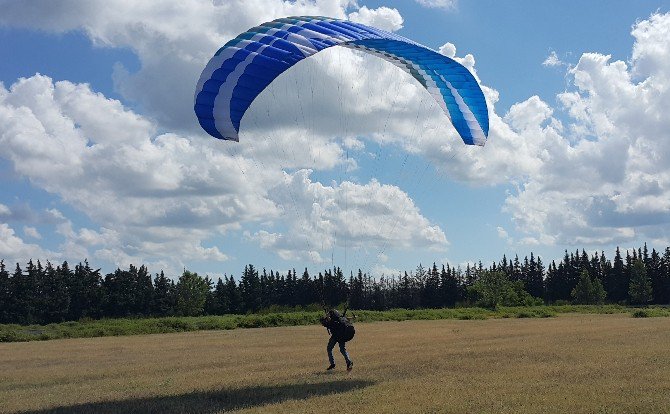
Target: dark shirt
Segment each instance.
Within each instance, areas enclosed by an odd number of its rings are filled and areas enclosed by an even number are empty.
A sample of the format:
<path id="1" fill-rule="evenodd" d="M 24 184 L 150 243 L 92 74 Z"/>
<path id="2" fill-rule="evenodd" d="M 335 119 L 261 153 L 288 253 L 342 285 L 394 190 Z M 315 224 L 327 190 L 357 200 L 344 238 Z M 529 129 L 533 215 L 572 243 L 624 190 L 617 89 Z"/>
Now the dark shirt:
<path id="1" fill-rule="evenodd" d="M 345 331 L 346 327 L 344 322 L 340 319 L 336 319 L 326 318 L 322 323 L 329 331 L 334 338 L 339 342 L 343 338 Z"/>

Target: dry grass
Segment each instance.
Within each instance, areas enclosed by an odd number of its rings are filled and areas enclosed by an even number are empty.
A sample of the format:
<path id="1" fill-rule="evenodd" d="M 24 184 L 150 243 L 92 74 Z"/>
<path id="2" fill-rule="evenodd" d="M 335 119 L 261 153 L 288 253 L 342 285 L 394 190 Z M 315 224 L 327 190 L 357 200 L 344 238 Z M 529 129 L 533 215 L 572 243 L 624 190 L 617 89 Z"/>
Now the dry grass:
<path id="1" fill-rule="evenodd" d="M 359 323 L 357 336 L 348 347 L 356 364 L 353 373 L 346 374 L 341 356 L 336 353 L 338 369 L 330 373 L 322 372 L 327 363 L 325 355 L 326 334 L 322 327 L 308 326 L 119 337 L 59 340 L 41 342 L 0 344 L 0 412 L 136 413 L 141 412 L 185 413 L 250 412 L 327 412 L 560 413 L 670 413 L 670 318 L 632 318 L 626 314 L 608 315 L 569 315 L 548 319 L 500 319 L 469 321 L 453 320 Z"/>

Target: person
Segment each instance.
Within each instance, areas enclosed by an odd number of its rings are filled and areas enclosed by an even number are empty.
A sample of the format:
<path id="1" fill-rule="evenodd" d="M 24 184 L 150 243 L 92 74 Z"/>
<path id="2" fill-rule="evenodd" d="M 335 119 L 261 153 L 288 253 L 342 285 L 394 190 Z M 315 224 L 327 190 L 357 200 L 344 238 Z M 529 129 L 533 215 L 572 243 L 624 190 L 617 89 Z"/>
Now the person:
<path id="1" fill-rule="evenodd" d="M 331 309 L 321 320 L 322 325 L 327 328 L 330 336 L 327 346 L 327 352 L 330 365 L 328 366 L 327 370 L 331 370 L 335 368 L 335 362 L 333 354 L 333 349 L 336 343 L 339 344 L 339 349 L 345 360 L 347 367 L 347 371 L 351 371 L 353 367 L 353 363 L 348 354 L 345 343 L 353 338 L 355 331 L 353 326 L 350 321 L 346 318 L 346 310 L 344 315 L 340 316 L 339 312 L 335 309 Z"/>

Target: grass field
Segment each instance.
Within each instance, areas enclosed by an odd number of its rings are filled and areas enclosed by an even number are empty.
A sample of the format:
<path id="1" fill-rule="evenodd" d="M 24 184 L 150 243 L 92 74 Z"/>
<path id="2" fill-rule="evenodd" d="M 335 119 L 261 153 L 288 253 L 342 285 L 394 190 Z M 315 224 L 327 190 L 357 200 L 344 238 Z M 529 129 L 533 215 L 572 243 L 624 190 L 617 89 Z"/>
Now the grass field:
<path id="1" fill-rule="evenodd" d="M 631 318 L 629 314 L 589 315 L 564 314 L 554 318 L 534 319 L 443 320 L 359 323 L 356 338 L 347 346 L 356 366 L 350 374 L 345 371 L 341 356 L 336 352 L 338 368 L 326 374 L 326 330 L 316 326 L 305 326 L 61 340 L 0 344 L 0 412 L 127 413 L 148 412 L 171 413 L 266 412 L 341 412 L 546 413 L 670 413 L 670 318 Z"/>

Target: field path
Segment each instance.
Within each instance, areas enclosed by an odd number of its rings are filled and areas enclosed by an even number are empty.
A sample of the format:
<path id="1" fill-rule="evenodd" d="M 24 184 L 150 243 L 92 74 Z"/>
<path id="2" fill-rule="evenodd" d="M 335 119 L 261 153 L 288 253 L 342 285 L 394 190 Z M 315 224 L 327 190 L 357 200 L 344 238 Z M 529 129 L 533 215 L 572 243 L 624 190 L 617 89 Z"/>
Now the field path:
<path id="1" fill-rule="evenodd" d="M 337 370 L 325 373 L 327 333 L 322 327 L 308 326 L 79 339 L 0 344 L 0 412 L 49 413 L 217 413 L 222 412 L 417 413 L 670 413 L 670 318 L 632 318 L 626 314 L 607 315 L 566 315 L 545 319 L 511 319 L 384 322 L 358 324 L 356 338 L 347 346 L 356 366 L 348 375 L 341 356 L 336 352 Z"/>

